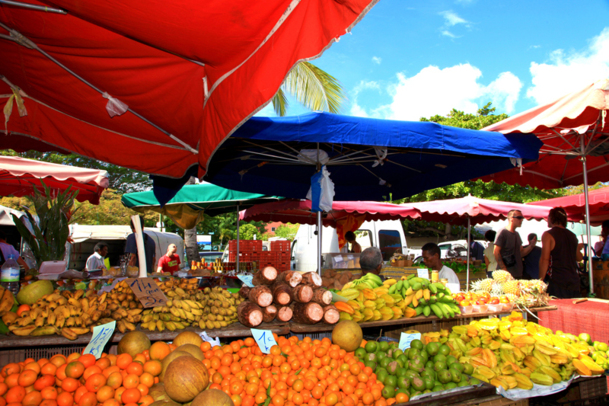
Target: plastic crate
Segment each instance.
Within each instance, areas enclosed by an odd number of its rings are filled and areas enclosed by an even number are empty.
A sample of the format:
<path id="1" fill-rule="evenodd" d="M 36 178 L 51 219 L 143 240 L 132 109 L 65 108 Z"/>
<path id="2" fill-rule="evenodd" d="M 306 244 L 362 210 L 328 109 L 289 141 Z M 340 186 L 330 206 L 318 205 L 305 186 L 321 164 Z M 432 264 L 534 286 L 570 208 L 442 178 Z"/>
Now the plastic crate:
<path id="1" fill-rule="evenodd" d="M 291 242 L 289 241 L 272 241 L 270 245 L 271 247 L 271 251 L 286 252 L 290 253 L 291 246 Z"/>
<path id="2" fill-rule="evenodd" d="M 75 345 L 71 346 L 51 347 L 42 347 L 19 349 L 12 349 L 0 351 L 0 367 L 1 367 L 9 363 L 15 363 L 22 362 L 29 358 L 38 359 L 44 358 L 48 359 L 57 354 L 62 354 L 67 356 L 75 352 L 81 353 L 86 347 L 81 345 Z"/>
<path id="3" fill-rule="evenodd" d="M 587 378 L 579 382 L 579 386 L 580 394 L 581 399 L 587 399 L 596 398 L 607 394 L 607 379 L 604 374 L 600 376 L 593 378 Z"/>

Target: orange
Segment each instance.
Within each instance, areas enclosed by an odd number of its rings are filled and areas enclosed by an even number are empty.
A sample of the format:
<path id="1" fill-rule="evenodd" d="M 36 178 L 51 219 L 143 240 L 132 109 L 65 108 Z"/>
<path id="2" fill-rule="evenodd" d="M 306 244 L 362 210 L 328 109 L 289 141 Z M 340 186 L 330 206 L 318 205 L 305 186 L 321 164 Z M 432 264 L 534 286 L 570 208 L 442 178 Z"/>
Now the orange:
<path id="1" fill-rule="evenodd" d="M 26 387 L 33 385 L 36 382 L 38 374 L 35 370 L 27 369 L 20 373 L 18 380 L 18 384 L 21 386 Z"/>
<path id="2" fill-rule="evenodd" d="M 85 367 L 86 368 L 96 364 L 96 359 L 94 355 L 92 354 L 84 354 L 84 355 L 79 356 L 78 361 L 81 362 Z"/>
<path id="3" fill-rule="evenodd" d="M 152 375 L 153 376 L 159 376 L 161 372 L 162 366 L 161 362 L 158 360 L 153 359 L 153 360 L 148 361 L 144 364 L 143 369 L 143 371 L 148 373 Z M 207 361 L 209 360 L 204 360 Z"/>
<path id="4" fill-rule="evenodd" d="M 141 392 L 136 388 L 129 388 L 131 389 L 127 389 L 122 393 L 121 398 L 121 400 L 123 404 L 132 403 L 136 403 L 140 400 L 141 396 Z"/>
<path id="5" fill-rule="evenodd" d="M 102 370 L 103 370 L 111 366 L 111 362 L 109 358 L 107 357 L 103 357 L 99 359 L 98 359 L 95 364 L 97 366 Z"/>
<path id="6" fill-rule="evenodd" d="M 83 373 L 82 377 L 85 381 L 92 375 L 96 374 L 100 374 L 102 373 L 102 369 L 98 366 L 97 365 L 94 365 L 87 367 Z"/>
<path id="7" fill-rule="evenodd" d="M 154 376 L 147 372 L 145 372 L 139 377 L 140 379 L 140 384 L 144 385 L 149 388 L 153 386 L 154 384 Z"/>
<path id="8" fill-rule="evenodd" d="M 9 363 L 2 368 L 1 372 L 0 372 L 2 376 L 6 378 L 8 376 L 14 374 L 19 374 L 21 371 L 21 367 L 19 364 L 15 363 Z"/>
<path id="9" fill-rule="evenodd" d="M 90 376 L 86 381 L 85 385 L 88 391 L 91 392 L 96 393 L 101 387 L 105 386 L 107 381 L 105 377 L 100 373 L 98 373 Z"/>
<path id="10" fill-rule="evenodd" d="M 104 402 L 103 402 L 102 406 L 120 406 L 120 403 L 115 399 L 110 399 Z"/>
<path id="11" fill-rule="evenodd" d="M 135 376 L 140 376 L 143 372 L 143 364 L 141 364 L 137 362 L 133 362 L 128 365 L 126 369 L 127 373 L 137 375 Z"/>
<path id="12" fill-rule="evenodd" d="M 362 398 L 362 403 L 363 401 L 364 405 L 370 405 L 374 403 L 374 397 L 371 393 L 367 392 L 369 393 L 365 393 Z"/>
<path id="13" fill-rule="evenodd" d="M 44 364 L 41 369 L 41 374 L 46 375 L 52 375 L 54 376 L 57 370 L 57 366 L 51 362 L 47 362 L 49 363 Z"/>
<path id="14" fill-rule="evenodd" d="M 32 370 L 36 372 L 37 374 L 40 373 L 41 369 L 41 366 L 36 362 L 32 362 L 25 364 L 25 365 L 23 369 L 26 370 Z"/>
<path id="15" fill-rule="evenodd" d="M 50 363 L 51 363 L 58 367 L 66 363 L 66 358 L 64 355 L 60 354 L 57 354 L 52 357 L 51 356 Z"/>
<path id="16" fill-rule="evenodd" d="M 57 394 L 57 389 L 53 386 L 49 387 L 47 387 L 41 390 L 41 395 L 44 401 L 46 399 L 53 400 L 57 399 L 58 393 Z"/>
<path id="17" fill-rule="evenodd" d="M 26 304 L 21 304 L 17 309 L 17 316 L 19 316 L 20 317 L 22 313 L 26 311 L 30 311 L 31 310 L 30 306 Z"/>
<path id="18" fill-rule="evenodd" d="M 39 378 L 38 378 L 34 384 L 34 389 L 40 391 L 45 388 L 48 387 L 53 386 L 55 383 L 55 377 L 51 375 L 44 375 Z"/>
<path id="19" fill-rule="evenodd" d="M 68 392 L 61 392 L 63 393 L 59 394 L 56 400 L 58 406 L 72 406 L 74 402 L 72 394 Z"/>
<path id="20" fill-rule="evenodd" d="M 144 396 L 140 399 L 139 404 L 141 406 L 146 406 L 151 404 L 154 403 L 154 399 L 149 395 L 145 395 L 147 396 Z"/>
<path id="21" fill-rule="evenodd" d="M 7 403 L 21 403 L 26 394 L 26 391 L 24 387 L 20 386 L 14 386 L 8 390 L 4 397 L 6 399 Z"/>
<path id="22" fill-rule="evenodd" d="M 144 354 L 137 354 L 133 359 L 133 361 L 138 362 L 139 362 L 143 365 L 145 362 L 149 360 L 148 358 L 147 360 Z"/>
<path id="23" fill-rule="evenodd" d="M 67 359 L 67 363 L 69 363 L 73 361 L 77 361 L 79 357 L 80 359 L 81 354 L 76 352 L 68 355 Z"/>
<path id="24" fill-rule="evenodd" d="M 85 368 L 84 364 L 78 361 L 76 361 L 68 363 L 65 369 L 65 373 L 67 377 L 77 379 L 81 377 L 83 375 Z"/>
<path id="25" fill-rule="evenodd" d="M 58 406 L 56 400 L 52 399 L 43 399 L 39 406 Z"/>
<path id="26" fill-rule="evenodd" d="M 75 392 L 79 385 L 79 383 L 76 379 L 69 377 L 68 377 L 62 381 L 61 387 L 64 391 L 69 392 Z"/>
<path id="27" fill-rule="evenodd" d="M 87 392 L 81 396 L 78 402 L 78 406 L 96 406 L 97 404 L 97 398 L 95 393 Z"/>
<path id="28" fill-rule="evenodd" d="M 112 374 L 116 372 L 120 372 L 121 371 L 119 367 L 117 366 L 110 366 L 102 371 L 102 374 L 107 378 Z"/>
<path id="29" fill-rule="evenodd" d="M 141 393 L 141 397 L 147 396 L 149 392 L 149 388 L 146 386 L 142 384 L 139 384 L 137 387 L 137 388 L 140 392 Z"/>
<path id="30" fill-rule="evenodd" d="M 232 395 L 231 398 L 232 401 L 234 406 L 241 406 L 242 404 L 242 399 L 240 395 Z"/>
<path id="31" fill-rule="evenodd" d="M 124 353 L 117 356 L 116 365 L 121 369 L 126 369 L 133 361 L 133 359 L 130 354 Z"/>
<path id="32" fill-rule="evenodd" d="M 409 401 L 409 397 L 407 394 L 403 393 L 397 393 L 396 396 L 396 403 L 405 403 Z"/>
<path id="33" fill-rule="evenodd" d="M 123 382 L 123 386 L 127 389 L 131 389 L 136 388 L 138 384 L 139 386 L 140 381 L 138 376 L 133 374 L 129 374 L 124 378 Z M 128 403 L 130 402 L 125 402 Z"/>
<path id="34" fill-rule="evenodd" d="M 26 395 L 22 401 L 22 405 L 25 406 L 38 406 L 42 401 L 43 400 L 39 391 L 33 391 L 26 394 Z"/>
<path id="35" fill-rule="evenodd" d="M 97 392 L 96 396 L 97 400 L 99 403 L 103 403 L 113 398 L 115 392 L 114 388 L 111 387 L 106 385 L 106 386 L 101 387 Z"/>
<path id="36" fill-rule="evenodd" d="M 8 390 L 9 389 L 7 384 L 5 382 L 1 382 L 3 383 L 0 383 L 0 396 L 4 395 Z"/>

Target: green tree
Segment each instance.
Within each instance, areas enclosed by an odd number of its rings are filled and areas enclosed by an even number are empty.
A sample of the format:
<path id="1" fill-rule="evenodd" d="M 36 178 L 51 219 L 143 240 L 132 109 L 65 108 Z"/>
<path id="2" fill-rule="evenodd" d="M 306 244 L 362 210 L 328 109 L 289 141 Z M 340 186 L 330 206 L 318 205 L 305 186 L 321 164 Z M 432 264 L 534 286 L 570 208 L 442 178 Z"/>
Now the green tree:
<path id="1" fill-rule="evenodd" d="M 299 228 L 299 224 L 295 224 L 287 223 L 288 224 L 283 224 L 278 227 L 275 231 L 275 236 L 278 237 L 284 238 L 288 240 L 293 241 Z"/>
<path id="2" fill-rule="evenodd" d="M 254 237 L 254 235 L 258 236 L 259 235 L 259 231 L 257 227 L 251 224 L 244 224 L 239 226 L 239 239 L 242 240 L 252 240 Z"/>
<path id="3" fill-rule="evenodd" d="M 421 118 L 420 121 L 431 122 L 456 127 L 479 130 L 510 117 L 506 114 L 493 114 L 496 109 L 490 105 L 493 103 L 489 102 L 474 114 L 465 113 L 461 111 L 454 109 L 446 116 L 435 115 L 429 118 Z"/>

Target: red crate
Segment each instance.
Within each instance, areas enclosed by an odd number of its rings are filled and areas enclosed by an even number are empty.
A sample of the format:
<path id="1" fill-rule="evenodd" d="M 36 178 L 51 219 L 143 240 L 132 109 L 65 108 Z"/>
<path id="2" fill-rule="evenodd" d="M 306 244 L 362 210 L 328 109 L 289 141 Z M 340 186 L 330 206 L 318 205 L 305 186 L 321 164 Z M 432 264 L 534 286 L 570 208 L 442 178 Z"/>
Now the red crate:
<path id="1" fill-rule="evenodd" d="M 277 258 L 278 262 L 289 262 L 291 258 L 290 257 L 290 252 L 281 252 L 277 253 Z"/>
<path id="2" fill-rule="evenodd" d="M 289 241 L 272 241 L 271 244 L 271 251 L 280 252 L 289 252 L 291 248 L 291 242 Z"/>

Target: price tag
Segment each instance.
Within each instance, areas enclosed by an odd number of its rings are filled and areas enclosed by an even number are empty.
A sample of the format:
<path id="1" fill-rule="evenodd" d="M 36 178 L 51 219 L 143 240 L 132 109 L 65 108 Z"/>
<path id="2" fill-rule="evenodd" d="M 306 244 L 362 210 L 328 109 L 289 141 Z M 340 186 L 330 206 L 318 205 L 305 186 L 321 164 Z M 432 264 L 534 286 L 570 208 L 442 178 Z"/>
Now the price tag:
<path id="1" fill-rule="evenodd" d="M 398 347 L 403 351 L 410 348 L 411 342 L 417 339 L 421 339 L 421 333 L 408 333 L 402 332 L 400 338 L 399 344 Z"/>
<path id="2" fill-rule="evenodd" d="M 262 352 L 266 354 L 270 354 L 270 349 L 273 345 L 277 345 L 277 344 L 271 331 L 265 330 L 261 330 L 252 328 L 251 331 L 253 336 Z"/>
<path id="3" fill-rule="evenodd" d="M 460 291 L 460 284 L 458 283 L 447 283 L 447 287 L 453 294 L 455 293 L 459 293 Z"/>
<path id="4" fill-rule="evenodd" d="M 349 260 L 353 260 L 354 258 L 354 256 L 352 255 L 347 255 L 347 259 Z"/>
<path id="5" fill-rule="evenodd" d="M 203 341 L 208 342 L 210 343 L 212 347 L 218 346 L 222 346 L 218 337 L 214 338 L 209 337 L 205 331 L 204 331 L 199 334 Z"/>
<path id="6" fill-rule="evenodd" d="M 126 280 L 128 285 L 130 286 L 134 294 L 142 304 L 144 308 L 147 308 L 166 305 L 167 299 L 156 283 L 152 278 L 130 278 Z"/>
<path id="7" fill-rule="evenodd" d="M 116 321 L 115 321 L 98 326 L 95 326 L 93 330 L 93 335 L 90 342 L 85 349 L 83 354 L 93 354 L 98 360 L 101 356 L 104 348 L 107 343 L 111 337 L 115 329 Z"/>
<path id="8" fill-rule="evenodd" d="M 422 278 L 429 279 L 429 270 L 426 268 L 418 268 L 417 271 L 418 277 Z"/>
<path id="9" fill-rule="evenodd" d="M 342 255 L 338 255 L 334 256 L 334 261 L 337 262 L 342 262 L 343 260 L 343 259 Z"/>
<path id="10" fill-rule="evenodd" d="M 255 287 L 254 286 L 252 282 L 253 280 L 253 275 L 237 275 L 238 279 L 240 279 L 243 283 L 245 285 L 251 288 Z"/>

